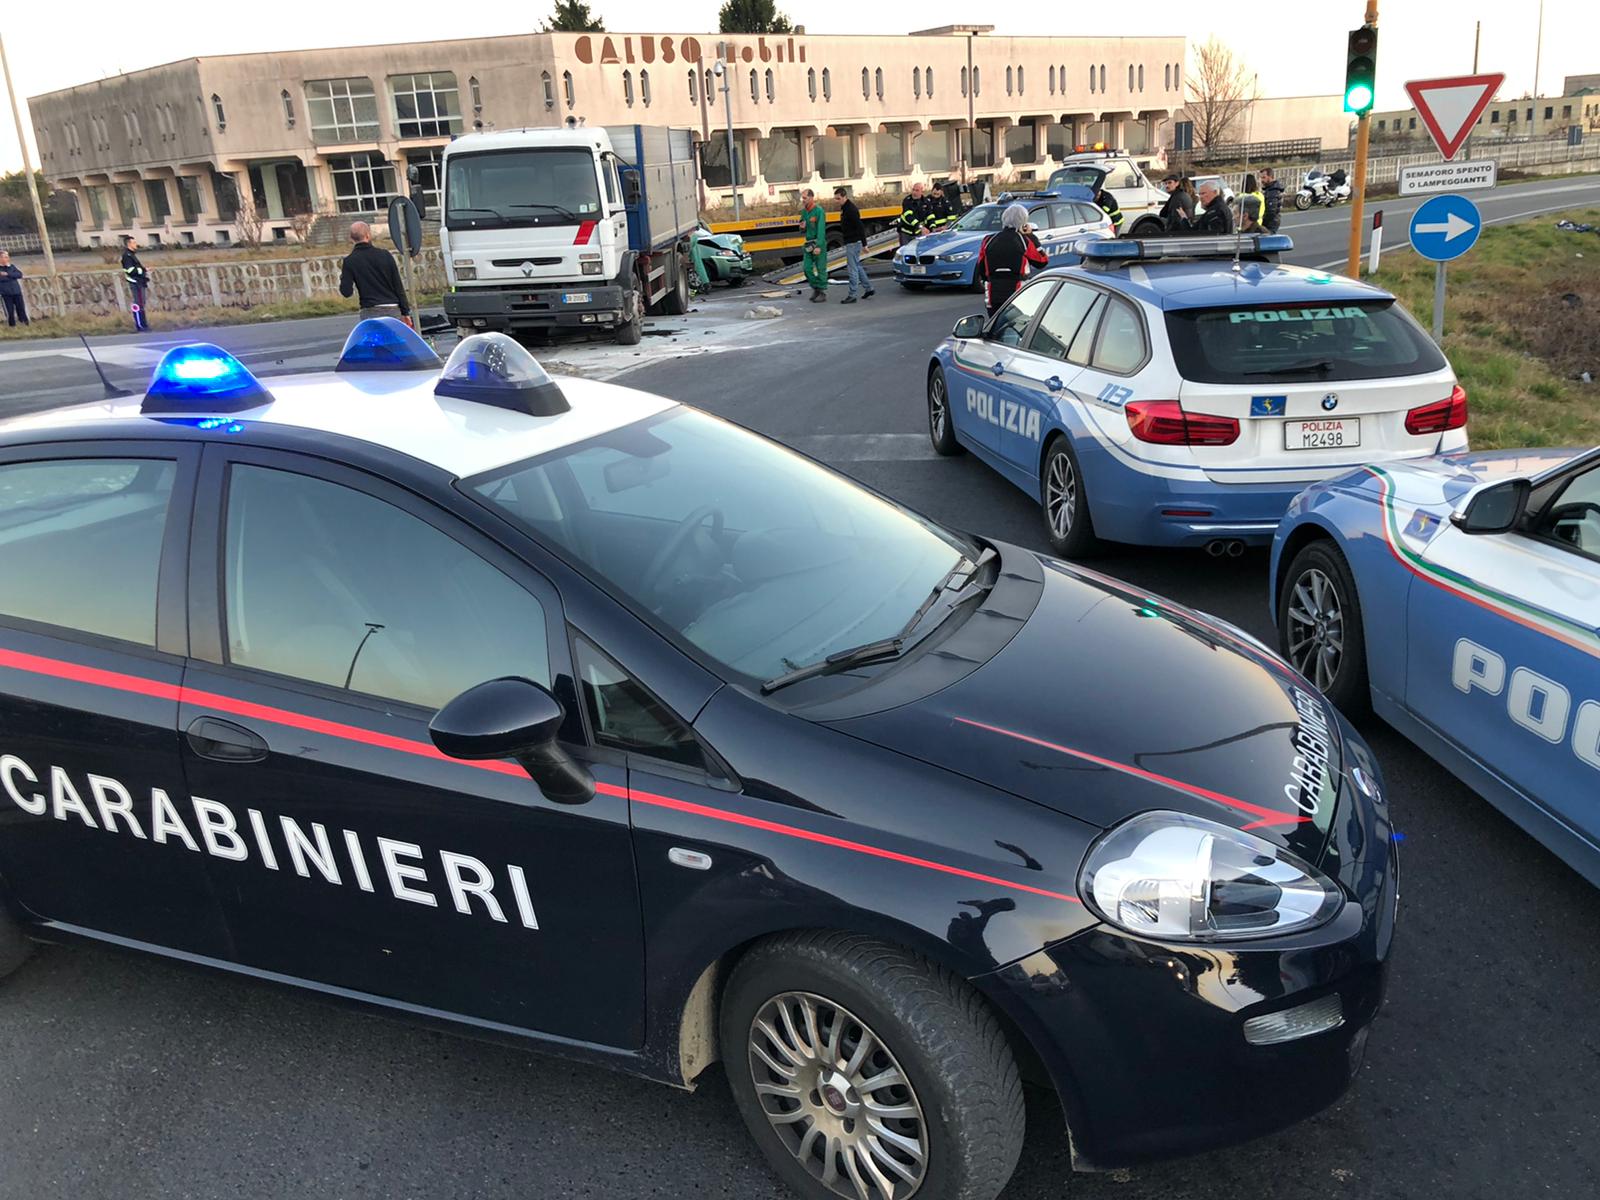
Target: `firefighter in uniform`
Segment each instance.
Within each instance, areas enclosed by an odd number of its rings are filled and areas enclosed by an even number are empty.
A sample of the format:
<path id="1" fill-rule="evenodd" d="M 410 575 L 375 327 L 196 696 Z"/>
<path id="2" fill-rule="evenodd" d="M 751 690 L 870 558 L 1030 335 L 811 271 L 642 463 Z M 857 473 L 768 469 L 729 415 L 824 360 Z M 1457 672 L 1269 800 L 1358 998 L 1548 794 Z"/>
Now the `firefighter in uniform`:
<path id="1" fill-rule="evenodd" d="M 925 185 L 919 181 L 912 185 L 910 194 L 903 198 L 901 212 L 897 222 L 897 229 L 899 236 L 899 243 L 903 245 L 930 230 L 929 222 L 931 206 L 929 199 L 925 194 Z"/>
<path id="2" fill-rule="evenodd" d="M 1114 236 L 1120 236 L 1123 215 L 1119 205 L 1114 196 L 1102 187 L 1097 185 L 1094 195 L 1094 202 L 1104 210 L 1112 223 Z"/>
<path id="3" fill-rule="evenodd" d="M 137 256 L 137 243 L 130 234 L 123 239 L 124 248 L 120 265 L 131 296 L 130 309 L 136 333 L 148 330 L 145 312 L 150 275 Z"/>
<path id="4" fill-rule="evenodd" d="M 936 185 L 932 189 L 927 198 L 928 204 L 928 216 L 927 225 L 930 231 L 936 231 L 946 228 L 956 220 L 956 216 L 944 191 Z"/>

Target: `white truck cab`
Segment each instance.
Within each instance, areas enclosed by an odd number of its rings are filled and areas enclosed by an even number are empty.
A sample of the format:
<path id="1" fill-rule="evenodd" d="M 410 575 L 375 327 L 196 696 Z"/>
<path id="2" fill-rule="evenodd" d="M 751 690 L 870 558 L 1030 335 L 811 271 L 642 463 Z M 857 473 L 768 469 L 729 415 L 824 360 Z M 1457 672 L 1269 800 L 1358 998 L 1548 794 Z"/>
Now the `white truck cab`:
<path id="1" fill-rule="evenodd" d="M 619 342 L 637 343 L 643 314 L 650 308 L 676 314 L 687 310 L 689 273 L 686 240 L 698 220 L 696 177 L 688 131 L 631 126 L 615 128 L 526 129 L 476 133 L 456 139 L 444 149 L 441 242 L 447 271 L 446 313 L 463 334 L 492 330 L 511 332 L 589 327 L 614 330 Z"/>

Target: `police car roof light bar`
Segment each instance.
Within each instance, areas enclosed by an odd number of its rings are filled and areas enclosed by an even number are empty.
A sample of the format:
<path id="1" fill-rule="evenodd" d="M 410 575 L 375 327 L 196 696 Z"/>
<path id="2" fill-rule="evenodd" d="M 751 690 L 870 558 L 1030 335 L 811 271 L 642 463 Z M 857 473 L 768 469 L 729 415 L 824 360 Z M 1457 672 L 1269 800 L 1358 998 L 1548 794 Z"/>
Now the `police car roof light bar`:
<path id="1" fill-rule="evenodd" d="M 273 397 L 239 360 L 222 348 L 208 342 L 176 346 L 164 355 L 154 372 L 140 409 L 141 414 L 189 415 L 239 412 L 271 404 Z"/>
<path id="2" fill-rule="evenodd" d="M 529 351 L 504 333 L 491 332 L 469 336 L 460 342 L 449 357 L 433 395 L 472 401 L 538 417 L 558 415 L 570 411 L 570 402 Z"/>
<path id="3" fill-rule="evenodd" d="M 347 339 L 335 368 L 335 372 L 403 371 L 440 370 L 443 365 L 442 360 L 414 329 L 391 316 L 363 320 L 356 325 Z"/>
<path id="4" fill-rule="evenodd" d="M 1162 259 L 1233 258 L 1238 254 L 1255 258 L 1293 250 L 1292 238 L 1283 234 L 1260 234 L 1241 238 L 1231 235 L 1212 237 L 1181 237 L 1136 239 L 1118 238 L 1080 241 L 1076 249 L 1087 261 L 1110 265 L 1133 261 L 1150 261 Z"/>

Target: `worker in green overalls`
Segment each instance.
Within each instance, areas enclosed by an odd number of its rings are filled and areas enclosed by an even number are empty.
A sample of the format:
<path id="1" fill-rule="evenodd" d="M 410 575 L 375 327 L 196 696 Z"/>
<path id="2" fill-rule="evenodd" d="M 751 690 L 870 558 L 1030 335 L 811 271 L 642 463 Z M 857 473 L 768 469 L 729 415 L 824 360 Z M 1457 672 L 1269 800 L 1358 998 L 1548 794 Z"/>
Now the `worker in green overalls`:
<path id="1" fill-rule="evenodd" d="M 804 240 L 802 261 L 805 277 L 813 292 L 811 302 L 825 302 L 827 298 L 828 277 L 826 247 L 826 212 L 817 202 L 813 190 L 806 189 L 801 192 L 802 210 L 800 218 Z"/>

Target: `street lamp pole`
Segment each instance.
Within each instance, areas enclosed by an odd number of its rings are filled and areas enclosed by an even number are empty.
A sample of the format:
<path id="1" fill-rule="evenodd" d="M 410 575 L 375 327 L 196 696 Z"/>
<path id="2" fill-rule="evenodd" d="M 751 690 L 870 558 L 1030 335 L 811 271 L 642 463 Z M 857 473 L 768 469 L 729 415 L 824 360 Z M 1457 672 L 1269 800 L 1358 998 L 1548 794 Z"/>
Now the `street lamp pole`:
<path id="1" fill-rule="evenodd" d="M 713 68 L 714 74 L 719 80 L 724 103 L 727 128 L 726 132 L 730 180 L 733 189 L 734 219 L 741 220 L 741 203 L 739 191 L 739 178 L 735 154 L 729 78 L 730 72 L 720 56 Z"/>
<path id="2" fill-rule="evenodd" d="M 27 145 L 24 127 L 14 88 L 4 47 L 3 37 L 0 37 L 0 68 L 3 72 L 12 110 L 27 185 L 40 237 L 48 273 L 53 279 L 57 273 L 48 230 Z"/>

